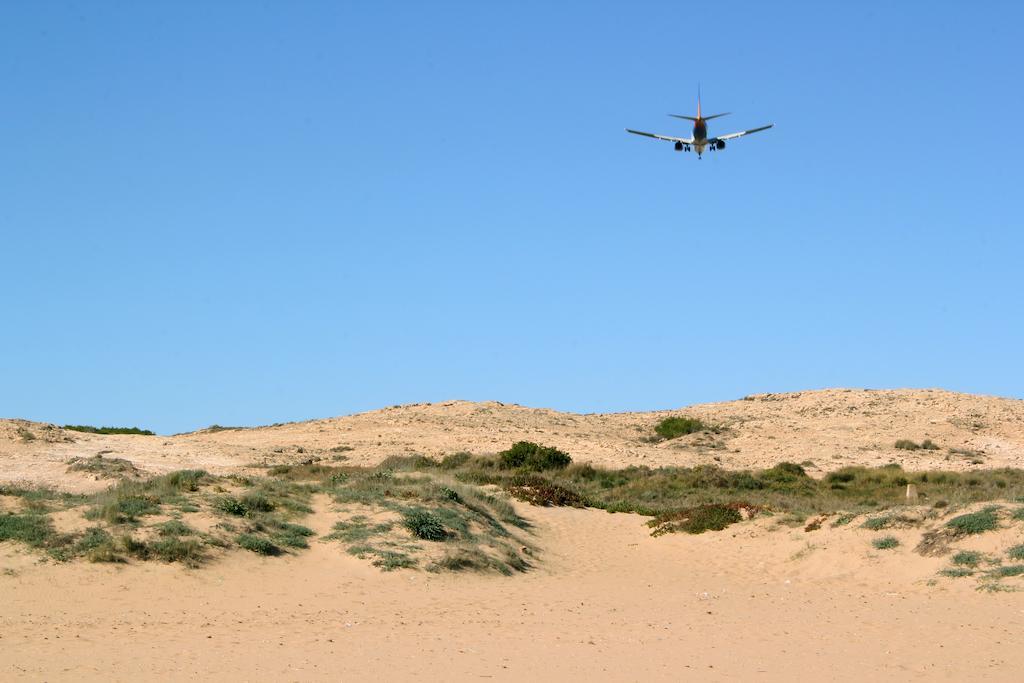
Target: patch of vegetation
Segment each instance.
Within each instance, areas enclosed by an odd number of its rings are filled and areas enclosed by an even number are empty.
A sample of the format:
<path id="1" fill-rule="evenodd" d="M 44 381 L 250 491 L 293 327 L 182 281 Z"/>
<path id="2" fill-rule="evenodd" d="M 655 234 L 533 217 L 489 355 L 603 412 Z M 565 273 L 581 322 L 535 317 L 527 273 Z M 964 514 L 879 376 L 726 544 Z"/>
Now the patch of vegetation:
<path id="1" fill-rule="evenodd" d="M 921 444 L 921 449 L 926 450 L 938 450 L 941 448 L 930 439 L 925 439 Z"/>
<path id="2" fill-rule="evenodd" d="M 888 536 L 875 539 L 872 542 L 873 547 L 881 550 L 894 548 L 899 546 L 900 544 L 899 540 L 892 536 Z"/>
<path id="3" fill-rule="evenodd" d="M 161 536 L 170 537 L 195 535 L 195 530 L 179 520 L 171 520 L 156 526 L 156 528 Z"/>
<path id="4" fill-rule="evenodd" d="M 742 520 L 744 510 L 751 514 L 756 511 L 756 507 L 743 503 L 732 503 L 728 504 L 707 504 L 657 516 L 646 524 L 653 529 L 652 535 L 657 536 L 673 532 L 683 532 L 693 534 L 699 534 L 709 530 L 721 530 L 732 524 Z"/>
<path id="5" fill-rule="evenodd" d="M 831 527 L 836 527 L 843 526 L 849 524 L 852 520 L 856 518 L 856 515 L 849 513 L 842 513 L 831 523 Z"/>
<path id="6" fill-rule="evenodd" d="M 954 567 L 940 570 L 939 575 L 952 578 L 959 578 L 971 576 L 975 573 L 973 569 L 965 567 Z"/>
<path id="7" fill-rule="evenodd" d="M 521 501 L 540 506 L 554 506 L 585 507 L 585 501 L 579 494 L 570 489 L 542 478 L 533 476 L 523 476 L 514 478 L 508 481 L 505 488 L 513 496 Z"/>
<path id="8" fill-rule="evenodd" d="M 907 450 L 913 451 L 921 449 L 921 445 L 911 440 L 907 439 L 901 439 L 896 441 L 894 446 L 896 449 Z"/>
<path id="9" fill-rule="evenodd" d="M 490 556 L 477 548 L 469 547 L 457 547 L 450 550 L 441 558 L 427 568 L 431 571 L 454 571 L 458 572 L 471 571 L 481 572 L 494 571 L 507 575 L 511 574 L 513 570 L 518 571 L 525 571 L 529 566 L 521 557 L 506 557 L 504 561 Z"/>
<path id="10" fill-rule="evenodd" d="M 1007 550 L 1007 555 L 1010 559 L 1019 560 L 1024 560 L 1024 544 L 1023 544 L 1012 547 Z"/>
<path id="11" fill-rule="evenodd" d="M 904 515 L 898 514 L 887 514 L 881 516 L 868 518 L 863 524 L 863 527 L 874 531 L 903 526 L 913 526 L 917 525 L 917 521 Z"/>
<path id="12" fill-rule="evenodd" d="M 979 584 L 976 589 L 980 592 L 996 593 L 1013 592 L 1017 592 L 1017 588 L 1000 583 L 997 581 L 986 581 Z"/>
<path id="13" fill-rule="evenodd" d="M 155 432 L 134 427 L 98 427 L 86 425 L 64 425 L 62 429 L 73 431 L 96 434 L 115 435 L 141 435 L 154 436 Z"/>
<path id="14" fill-rule="evenodd" d="M 960 551 L 952 556 L 952 563 L 959 566 L 974 568 L 978 566 L 982 560 L 984 556 L 981 552 L 975 551 Z"/>
<path id="15" fill-rule="evenodd" d="M 119 458 L 104 458 L 102 454 L 86 458 L 76 457 L 69 460 L 68 472 L 83 472 L 99 478 L 139 477 L 141 473 L 130 460 Z"/>
<path id="16" fill-rule="evenodd" d="M 1018 564 L 1016 565 L 1011 565 L 1001 566 L 995 569 L 991 570 L 990 575 L 994 577 L 1001 578 L 1019 576 L 1024 574 L 1024 564 Z"/>
<path id="17" fill-rule="evenodd" d="M 31 442 L 36 440 L 35 434 L 28 429 L 22 426 L 20 426 L 16 429 L 16 433 L 22 442 Z"/>
<path id="18" fill-rule="evenodd" d="M 373 565 L 378 567 L 385 571 L 391 571 L 403 568 L 412 568 L 417 565 L 417 561 L 406 553 L 386 550 L 379 553 L 376 558 L 372 562 Z"/>
<path id="19" fill-rule="evenodd" d="M 251 534 L 242 534 L 237 537 L 236 541 L 240 547 L 255 553 L 266 556 L 276 556 L 282 554 L 281 549 L 269 540 L 263 537 Z"/>
<path id="20" fill-rule="evenodd" d="M 998 528 L 998 517 L 996 513 L 999 509 L 998 506 L 991 506 L 977 512 L 960 515 L 949 520 L 946 524 L 947 527 L 959 534 L 968 535 L 978 534 Z"/>
<path id="21" fill-rule="evenodd" d="M 307 538 L 315 535 L 313 531 L 307 527 L 301 525 L 284 522 L 271 526 L 271 538 L 277 543 L 286 547 L 303 549 L 309 547 Z"/>
<path id="22" fill-rule="evenodd" d="M 668 440 L 695 433 L 707 430 L 708 426 L 699 419 L 682 416 L 676 416 L 663 419 L 653 428 L 658 437 L 663 440 Z"/>
<path id="23" fill-rule="evenodd" d="M 448 537 L 448 533 L 439 517 L 423 509 L 415 508 L 405 512 L 403 516 L 403 524 L 408 529 L 418 538 L 431 541 L 443 541 Z"/>
<path id="24" fill-rule="evenodd" d="M 1024 507 L 1020 508 L 1016 508 L 1011 514 L 1011 519 L 1018 521 L 1024 521 Z"/>
<path id="25" fill-rule="evenodd" d="M 462 467 L 469 463 L 474 458 L 469 452 L 458 452 L 451 454 L 445 455 L 442 460 L 440 465 L 442 469 L 449 470 L 457 469 Z"/>
<path id="26" fill-rule="evenodd" d="M 31 513 L 25 514 L 8 513 L 0 514 L 0 541 L 17 541 L 39 549 L 50 549 L 56 547 L 54 542 L 57 535 L 48 517 L 44 515 Z"/>
<path id="27" fill-rule="evenodd" d="M 265 494 L 258 493 L 249 493 L 239 497 L 227 495 L 216 500 L 215 506 L 218 510 L 231 515 L 252 517 L 261 513 L 272 512 L 276 506 Z"/>
<path id="28" fill-rule="evenodd" d="M 563 469 L 572 463 L 572 459 L 568 454 L 556 448 L 543 446 L 532 442 L 521 441 L 512 445 L 512 447 L 498 454 L 499 466 L 503 469 L 517 469 L 538 472 L 554 469 Z"/>
<path id="29" fill-rule="evenodd" d="M 198 567 L 206 558 L 205 552 L 201 543 L 193 539 L 184 539 L 173 536 L 158 539 L 147 544 L 147 551 L 153 558 L 168 562 L 176 562 L 191 567 Z"/>

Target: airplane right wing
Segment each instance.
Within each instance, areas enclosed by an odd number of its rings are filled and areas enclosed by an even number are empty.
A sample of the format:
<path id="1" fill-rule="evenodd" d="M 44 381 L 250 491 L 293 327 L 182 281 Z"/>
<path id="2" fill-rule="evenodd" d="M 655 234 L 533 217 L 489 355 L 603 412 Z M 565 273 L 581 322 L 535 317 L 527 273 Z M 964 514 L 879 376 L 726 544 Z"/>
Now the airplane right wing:
<path id="1" fill-rule="evenodd" d="M 677 143 L 681 143 L 685 145 L 693 145 L 693 138 L 683 138 L 667 136 L 634 130 L 630 129 L 626 129 L 626 132 L 633 134 L 644 136 L 666 141 Z"/>
<path id="2" fill-rule="evenodd" d="M 774 124 L 768 124 L 768 125 L 748 130 L 715 137 L 713 138 L 709 138 L 709 142 L 729 140 L 744 136 L 753 133 L 765 130 L 773 127 Z"/>

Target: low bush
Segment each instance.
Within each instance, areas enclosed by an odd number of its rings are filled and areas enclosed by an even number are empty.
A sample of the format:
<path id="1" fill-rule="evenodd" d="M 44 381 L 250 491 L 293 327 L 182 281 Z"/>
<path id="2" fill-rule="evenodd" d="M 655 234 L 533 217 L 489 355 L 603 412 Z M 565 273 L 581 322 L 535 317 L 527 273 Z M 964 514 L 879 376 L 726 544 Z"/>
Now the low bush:
<path id="1" fill-rule="evenodd" d="M 281 554 L 281 549 L 269 540 L 260 536 L 249 534 L 241 534 L 235 539 L 240 547 L 255 553 L 266 556 L 276 556 Z"/>
<path id="2" fill-rule="evenodd" d="M 993 530 L 998 527 L 998 518 L 996 514 L 998 507 L 988 507 L 981 511 L 973 513 L 964 514 L 950 519 L 946 524 L 947 527 L 954 530 L 957 534 L 971 535 Z"/>
<path id="3" fill-rule="evenodd" d="M 541 477 L 531 476 L 516 477 L 506 484 L 506 491 L 519 500 L 538 506 L 557 506 L 584 507 L 585 503 L 582 497 L 573 490 L 547 480 Z"/>
<path id="4" fill-rule="evenodd" d="M 73 458 L 69 461 L 68 472 L 84 472 L 100 478 L 139 477 L 141 473 L 130 460 L 119 458 L 104 458 L 101 454 L 87 458 Z"/>
<path id="5" fill-rule="evenodd" d="M 680 531 L 692 534 L 699 534 L 709 530 L 721 530 L 744 519 L 741 510 L 747 509 L 752 515 L 756 507 L 742 503 L 710 504 L 696 506 L 673 513 L 657 516 L 646 524 L 653 528 L 652 535 L 657 536 L 667 533 Z"/>
<path id="6" fill-rule="evenodd" d="M 403 525 L 418 538 L 431 541 L 444 541 L 449 535 L 440 518 L 435 514 L 426 510 L 417 508 L 406 511 L 403 515 Z"/>
<path id="7" fill-rule="evenodd" d="M 1024 574 L 1024 565 L 1017 564 L 1019 565 L 1010 565 L 998 567 L 990 572 L 990 575 L 1001 578 L 1019 576 Z"/>
<path id="8" fill-rule="evenodd" d="M 983 559 L 983 553 L 976 551 L 960 551 L 952 556 L 952 563 L 959 566 L 970 567 L 977 567 Z"/>
<path id="9" fill-rule="evenodd" d="M 532 442 L 521 441 L 516 443 L 509 449 L 498 454 L 501 469 L 520 469 L 538 472 L 553 469 L 563 469 L 573 462 L 568 454 L 556 448 L 543 446 Z"/>
<path id="10" fill-rule="evenodd" d="M 666 418 L 660 421 L 654 428 L 655 433 L 662 439 L 668 440 L 706 430 L 708 426 L 700 420 L 695 418 L 680 416 Z"/>
<path id="11" fill-rule="evenodd" d="M 155 432 L 134 427 L 97 427 L 86 425 L 64 425 L 62 429 L 73 431 L 88 433 L 110 435 L 141 435 L 154 436 Z"/>
<path id="12" fill-rule="evenodd" d="M 888 536 L 875 539 L 872 542 L 873 547 L 877 549 L 891 549 L 899 546 L 900 544 L 899 540 L 892 536 Z"/>
<path id="13" fill-rule="evenodd" d="M 966 567 L 955 567 L 942 570 L 938 573 L 942 576 L 953 578 L 960 578 L 974 575 L 974 570 Z"/>
<path id="14" fill-rule="evenodd" d="M 900 439 L 895 442 L 895 448 L 903 450 L 918 450 L 922 447 L 917 443 L 908 439 Z"/>

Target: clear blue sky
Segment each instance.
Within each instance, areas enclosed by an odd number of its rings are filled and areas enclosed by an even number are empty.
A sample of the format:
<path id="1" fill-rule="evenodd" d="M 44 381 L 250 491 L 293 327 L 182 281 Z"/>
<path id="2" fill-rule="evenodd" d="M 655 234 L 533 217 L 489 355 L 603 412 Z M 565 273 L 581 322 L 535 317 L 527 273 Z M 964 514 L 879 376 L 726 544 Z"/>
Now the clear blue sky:
<path id="1" fill-rule="evenodd" d="M 0 4 L 0 415 L 56 422 L 139 425 L 167 433 L 218 423 L 245 425 L 335 415 L 404 402 L 491 399 L 578 411 L 640 410 L 732 399 L 750 393 L 838 386 L 927 387 L 1024 397 L 1024 246 L 1021 206 L 1024 155 L 1021 27 L 1024 14 L 1018 3 L 793 3 L 16 2 Z M 685 135 L 687 124 L 664 115 L 694 111 L 697 80 L 703 84 L 704 112 L 733 111 L 711 127 L 718 134 L 774 121 L 776 129 L 737 141 L 700 161 L 663 143 L 624 134 L 624 127 Z"/>

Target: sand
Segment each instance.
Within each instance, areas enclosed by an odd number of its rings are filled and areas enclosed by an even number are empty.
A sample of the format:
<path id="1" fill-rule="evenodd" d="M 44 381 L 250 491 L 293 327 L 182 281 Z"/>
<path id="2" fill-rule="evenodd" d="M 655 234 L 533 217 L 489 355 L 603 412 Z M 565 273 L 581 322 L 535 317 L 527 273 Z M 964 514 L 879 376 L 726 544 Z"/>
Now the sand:
<path id="1" fill-rule="evenodd" d="M 407 571 L 384 573 L 328 544 L 314 541 L 310 550 L 292 557 L 263 558 L 238 550 L 197 571 L 153 562 L 118 566 L 49 562 L 15 545 L 0 542 L 0 680 L 265 679 L 500 680 L 590 678 L 601 680 L 892 680 L 1019 680 L 1023 665 L 1024 592 L 979 593 L 971 580 L 935 579 L 948 558 L 922 556 L 913 550 L 922 529 L 895 530 L 903 545 L 891 551 L 871 548 L 875 534 L 854 524 L 810 532 L 779 526 L 778 519 L 760 518 L 712 534 L 651 537 L 642 517 L 597 511 L 518 506 L 533 523 L 538 554 L 532 571 L 511 577 Z M 394 453 L 493 452 L 522 437 L 569 449 L 575 459 L 609 465 L 719 462 L 728 467 L 756 467 L 786 460 L 813 460 L 821 472 L 845 464 L 902 461 L 908 469 L 936 466 L 951 469 L 1020 466 L 1024 448 L 1024 402 L 938 391 L 861 391 L 829 390 L 691 407 L 681 412 L 726 425 L 723 448 L 688 437 L 682 448 L 639 441 L 663 413 L 583 416 L 491 403 L 452 403 L 399 407 L 354 416 L 256 429 L 160 437 L 95 437 L 9 420 L 0 425 L 0 481 L 41 482 L 79 491 L 110 484 L 64 471 L 66 459 L 108 450 L 152 474 L 188 466 L 234 472 L 255 462 L 327 457 L 334 446 L 348 445 L 350 462 L 372 463 Z M 891 446 L 900 437 L 985 452 L 972 464 L 966 457 L 945 461 L 946 452 L 898 451 Z M 971 541 L 993 550 L 1024 542 L 1019 528 L 1008 528 Z M 333 522 L 330 506 L 322 498 L 307 523 L 323 534 Z M 36 440 L 22 442 L 18 428 L 33 430 Z"/>

